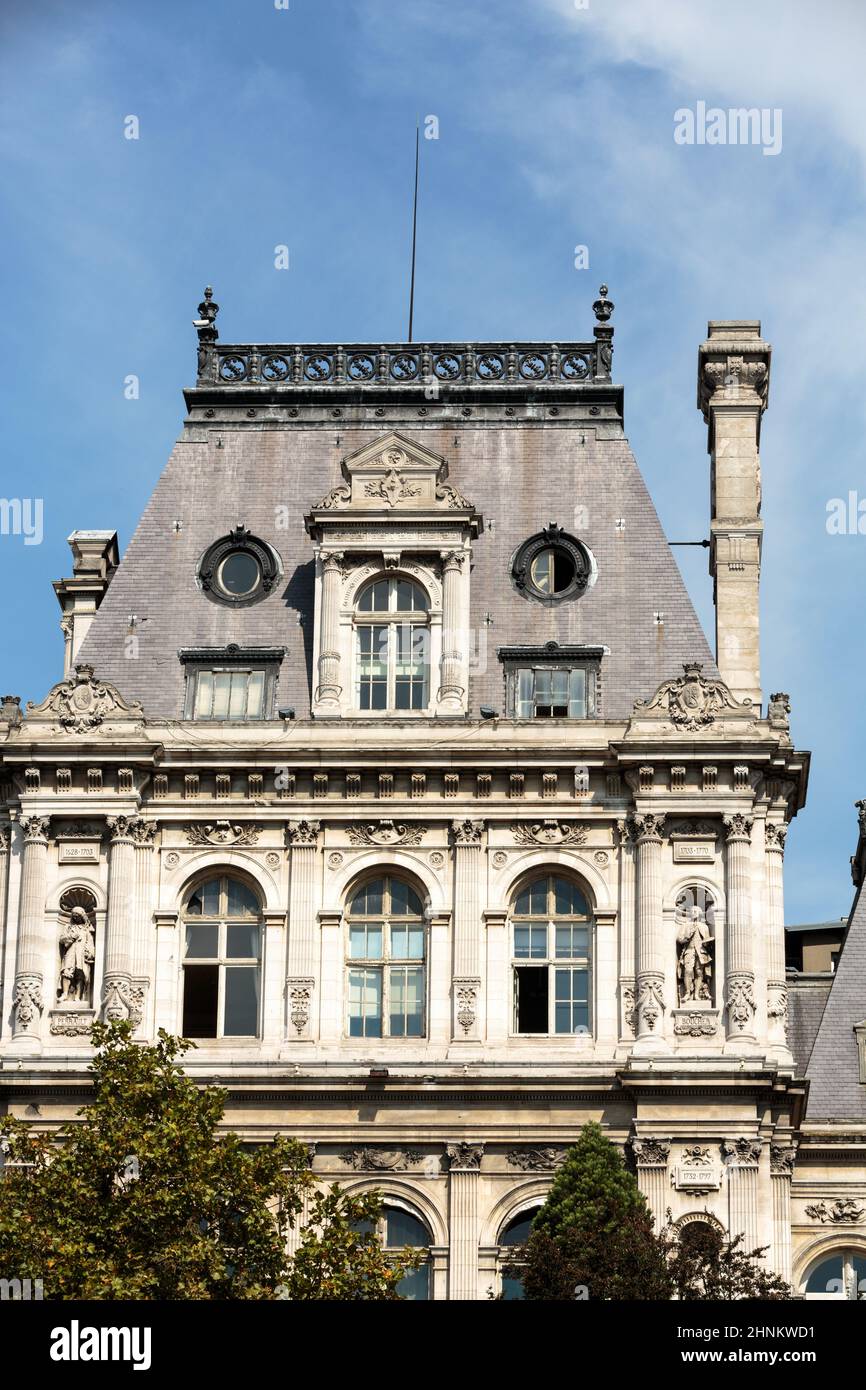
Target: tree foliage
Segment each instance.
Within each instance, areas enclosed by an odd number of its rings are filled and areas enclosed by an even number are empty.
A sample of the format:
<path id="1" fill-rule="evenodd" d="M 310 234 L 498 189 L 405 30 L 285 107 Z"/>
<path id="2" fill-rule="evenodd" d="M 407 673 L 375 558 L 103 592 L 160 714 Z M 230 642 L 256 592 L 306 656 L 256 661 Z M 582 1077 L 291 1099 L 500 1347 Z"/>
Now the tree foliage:
<path id="1" fill-rule="evenodd" d="M 558 1172 L 524 1247 L 515 1248 L 507 1272 L 521 1279 L 526 1300 L 667 1300 L 790 1299 L 791 1288 L 780 1278 L 760 1265 L 767 1249 L 743 1250 L 743 1236 L 727 1239 L 707 1222 L 694 1222 L 678 1231 L 671 1221 L 658 1234 L 645 1199 L 615 1146 L 606 1137 L 598 1124 L 587 1124 Z"/>
<path id="2" fill-rule="evenodd" d="M 10 1116 L 0 1121 L 5 1164 L 0 1185 L 0 1270 L 4 1277 L 42 1278 L 45 1299 L 396 1299 L 399 1279 L 413 1261 L 386 1258 L 373 1228 L 382 1208 L 377 1195 L 348 1196 L 335 1186 L 324 1192 L 317 1190 L 303 1145 L 279 1138 L 248 1150 L 234 1133 L 218 1132 L 226 1097 L 219 1088 L 198 1086 L 183 1070 L 180 1059 L 191 1044 L 161 1031 L 152 1047 L 133 1043 L 128 1023 L 94 1024 L 93 1101 L 56 1136 Z M 294 1258 L 286 1256 L 288 1232 L 306 1210 L 309 1220 Z"/>

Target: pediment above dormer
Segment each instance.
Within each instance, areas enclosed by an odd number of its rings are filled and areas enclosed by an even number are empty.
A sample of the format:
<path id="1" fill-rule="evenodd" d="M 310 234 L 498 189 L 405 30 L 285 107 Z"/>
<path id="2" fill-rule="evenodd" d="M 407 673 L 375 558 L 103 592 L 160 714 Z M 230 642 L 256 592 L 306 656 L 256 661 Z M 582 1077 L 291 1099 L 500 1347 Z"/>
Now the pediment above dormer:
<path id="1" fill-rule="evenodd" d="M 341 510 L 386 511 L 474 511 L 472 504 L 447 482 L 448 460 L 398 432 L 391 432 L 372 441 L 343 459 L 341 469 L 345 482 L 334 489 L 313 508 L 313 512 Z"/>

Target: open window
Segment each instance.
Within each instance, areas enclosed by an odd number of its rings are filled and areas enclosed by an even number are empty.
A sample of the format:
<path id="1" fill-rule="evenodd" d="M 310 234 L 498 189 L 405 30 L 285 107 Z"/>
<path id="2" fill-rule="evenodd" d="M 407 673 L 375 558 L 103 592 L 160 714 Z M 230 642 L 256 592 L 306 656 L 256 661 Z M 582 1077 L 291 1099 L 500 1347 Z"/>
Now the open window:
<path id="1" fill-rule="evenodd" d="M 521 890 L 515 901 L 510 923 L 513 985 L 513 1031 L 519 1035 L 587 1036 L 591 1034 L 591 978 L 593 917 L 583 892 L 573 880 L 561 874 L 547 873 L 536 878 Z"/>
<path id="2" fill-rule="evenodd" d="M 240 879 L 229 876 L 217 876 L 199 883 L 188 896 L 183 913 L 184 943 L 183 983 L 183 1035 L 195 1039 L 257 1037 L 259 1030 L 261 942 L 261 905 L 253 891 Z"/>

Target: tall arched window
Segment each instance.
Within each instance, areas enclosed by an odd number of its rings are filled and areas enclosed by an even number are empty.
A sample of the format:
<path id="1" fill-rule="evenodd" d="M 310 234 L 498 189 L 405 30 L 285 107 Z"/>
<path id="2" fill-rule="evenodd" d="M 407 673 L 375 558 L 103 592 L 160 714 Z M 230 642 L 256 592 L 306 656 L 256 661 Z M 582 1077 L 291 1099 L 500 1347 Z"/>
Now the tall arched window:
<path id="1" fill-rule="evenodd" d="M 259 1030 L 261 937 L 261 905 L 256 895 L 239 879 L 224 874 L 200 882 L 190 893 L 184 905 L 183 1034 L 192 1038 L 255 1037 Z"/>
<path id="2" fill-rule="evenodd" d="M 387 874 L 366 882 L 353 896 L 348 905 L 348 1032 L 350 1037 L 422 1037 L 425 1031 L 425 924 L 421 899 L 408 882 Z"/>
<path id="3" fill-rule="evenodd" d="M 408 579 L 395 576 L 374 580 L 361 591 L 355 610 L 356 646 L 356 700 L 358 709 L 388 712 L 418 711 L 426 709 L 429 703 L 429 674 L 430 668 L 428 600 L 421 587 Z"/>
<path id="4" fill-rule="evenodd" d="M 519 893 L 514 905 L 511 924 L 514 1015 L 514 1032 L 520 1034 L 559 1035 L 588 1035 L 591 1031 L 591 986 L 592 914 L 585 897 L 576 883 L 561 874 L 547 873 L 536 878 Z"/>
<path id="5" fill-rule="evenodd" d="M 807 1299 L 866 1300 L 866 1250 L 849 1248 L 836 1250 L 829 1254 L 824 1254 L 817 1263 L 812 1266 L 805 1283 L 804 1293 Z"/>
<path id="6" fill-rule="evenodd" d="M 522 1279 L 520 1272 L 519 1247 L 523 1247 L 529 1238 L 533 1221 L 541 1209 L 540 1205 L 517 1215 L 507 1223 L 499 1237 L 499 1261 L 502 1272 L 502 1298 L 509 1301 L 522 1300 L 524 1296 Z"/>
<path id="7" fill-rule="evenodd" d="M 391 1205 L 386 1202 L 376 1226 L 376 1231 L 386 1252 L 397 1255 L 406 1249 L 428 1251 L 431 1243 L 430 1235 L 424 1223 L 415 1215 L 401 1206 Z M 426 1254 L 421 1264 L 416 1269 L 409 1271 L 396 1286 L 400 1296 L 407 1301 L 426 1301 L 430 1299 L 430 1269 L 429 1254 Z M 360 1222 L 356 1228 L 362 1233 L 371 1229 L 370 1223 Z"/>

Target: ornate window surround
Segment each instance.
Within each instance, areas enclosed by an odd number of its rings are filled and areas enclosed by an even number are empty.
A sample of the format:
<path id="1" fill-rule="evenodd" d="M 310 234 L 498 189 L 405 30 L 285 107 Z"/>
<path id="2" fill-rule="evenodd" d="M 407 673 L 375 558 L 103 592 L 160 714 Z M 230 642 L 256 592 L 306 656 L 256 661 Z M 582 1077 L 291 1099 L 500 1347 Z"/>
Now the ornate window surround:
<path id="1" fill-rule="evenodd" d="M 286 653 L 286 647 L 243 647 L 233 643 L 221 648 L 183 648 L 178 650 L 178 658 L 186 670 L 182 719 L 194 720 L 197 682 L 201 673 L 238 670 L 263 671 L 265 679 L 262 701 L 262 716 L 254 722 L 262 722 L 273 718 L 280 665 Z M 247 719 L 236 720 L 213 718 L 203 722 L 211 724 L 246 723 Z"/>
<path id="2" fill-rule="evenodd" d="M 282 565 L 279 557 L 270 545 L 256 537 L 241 523 L 226 535 L 219 538 L 210 545 L 201 557 L 196 567 L 196 577 L 199 588 L 210 601 L 232 608 L 249 606 L 261 601 L 271 593 L 282 575 Z M 233 595 L 219 583 L 219 566 L 228 556 L 237 551 L 247 551 L 255 560 L 259 569 L 259 582 L 249 594 Z"/>
<path id="3" fill-rule="evenodd" d="M 594 556 L 585 543 L 551 522 L 547 527 L 523 541 L 513 554 L 510 567 L 511 584 L 524 598 L 546 606 L 553 606 L 579 598 L 597 581 L 598 569 Z M 562 551 L 569 559 L 573 567 L 573 578 L 569 585 L 559 592 L 547 593 L 535 586 L 531 574 L 531 566 L 535 558 L 545 550 Z"/>
<path id="4" fill-rule="evenodd" d="M 518 671 L 527 668 L 571 669 L 580 668 L 586 671 L 586 719 L 599 719 L 602 713 L 602 660 L 609 652 L 609 648 L 597 645 L 561 644 L 551 641 L 540 646 L 530 645 L 511 645 L 498 648 L 497 655 L 503 667 L 505 687 L 505 705 L 507 717 L 516 719 Z M 557 717 L 570 718 L 566 715 Z"/>

